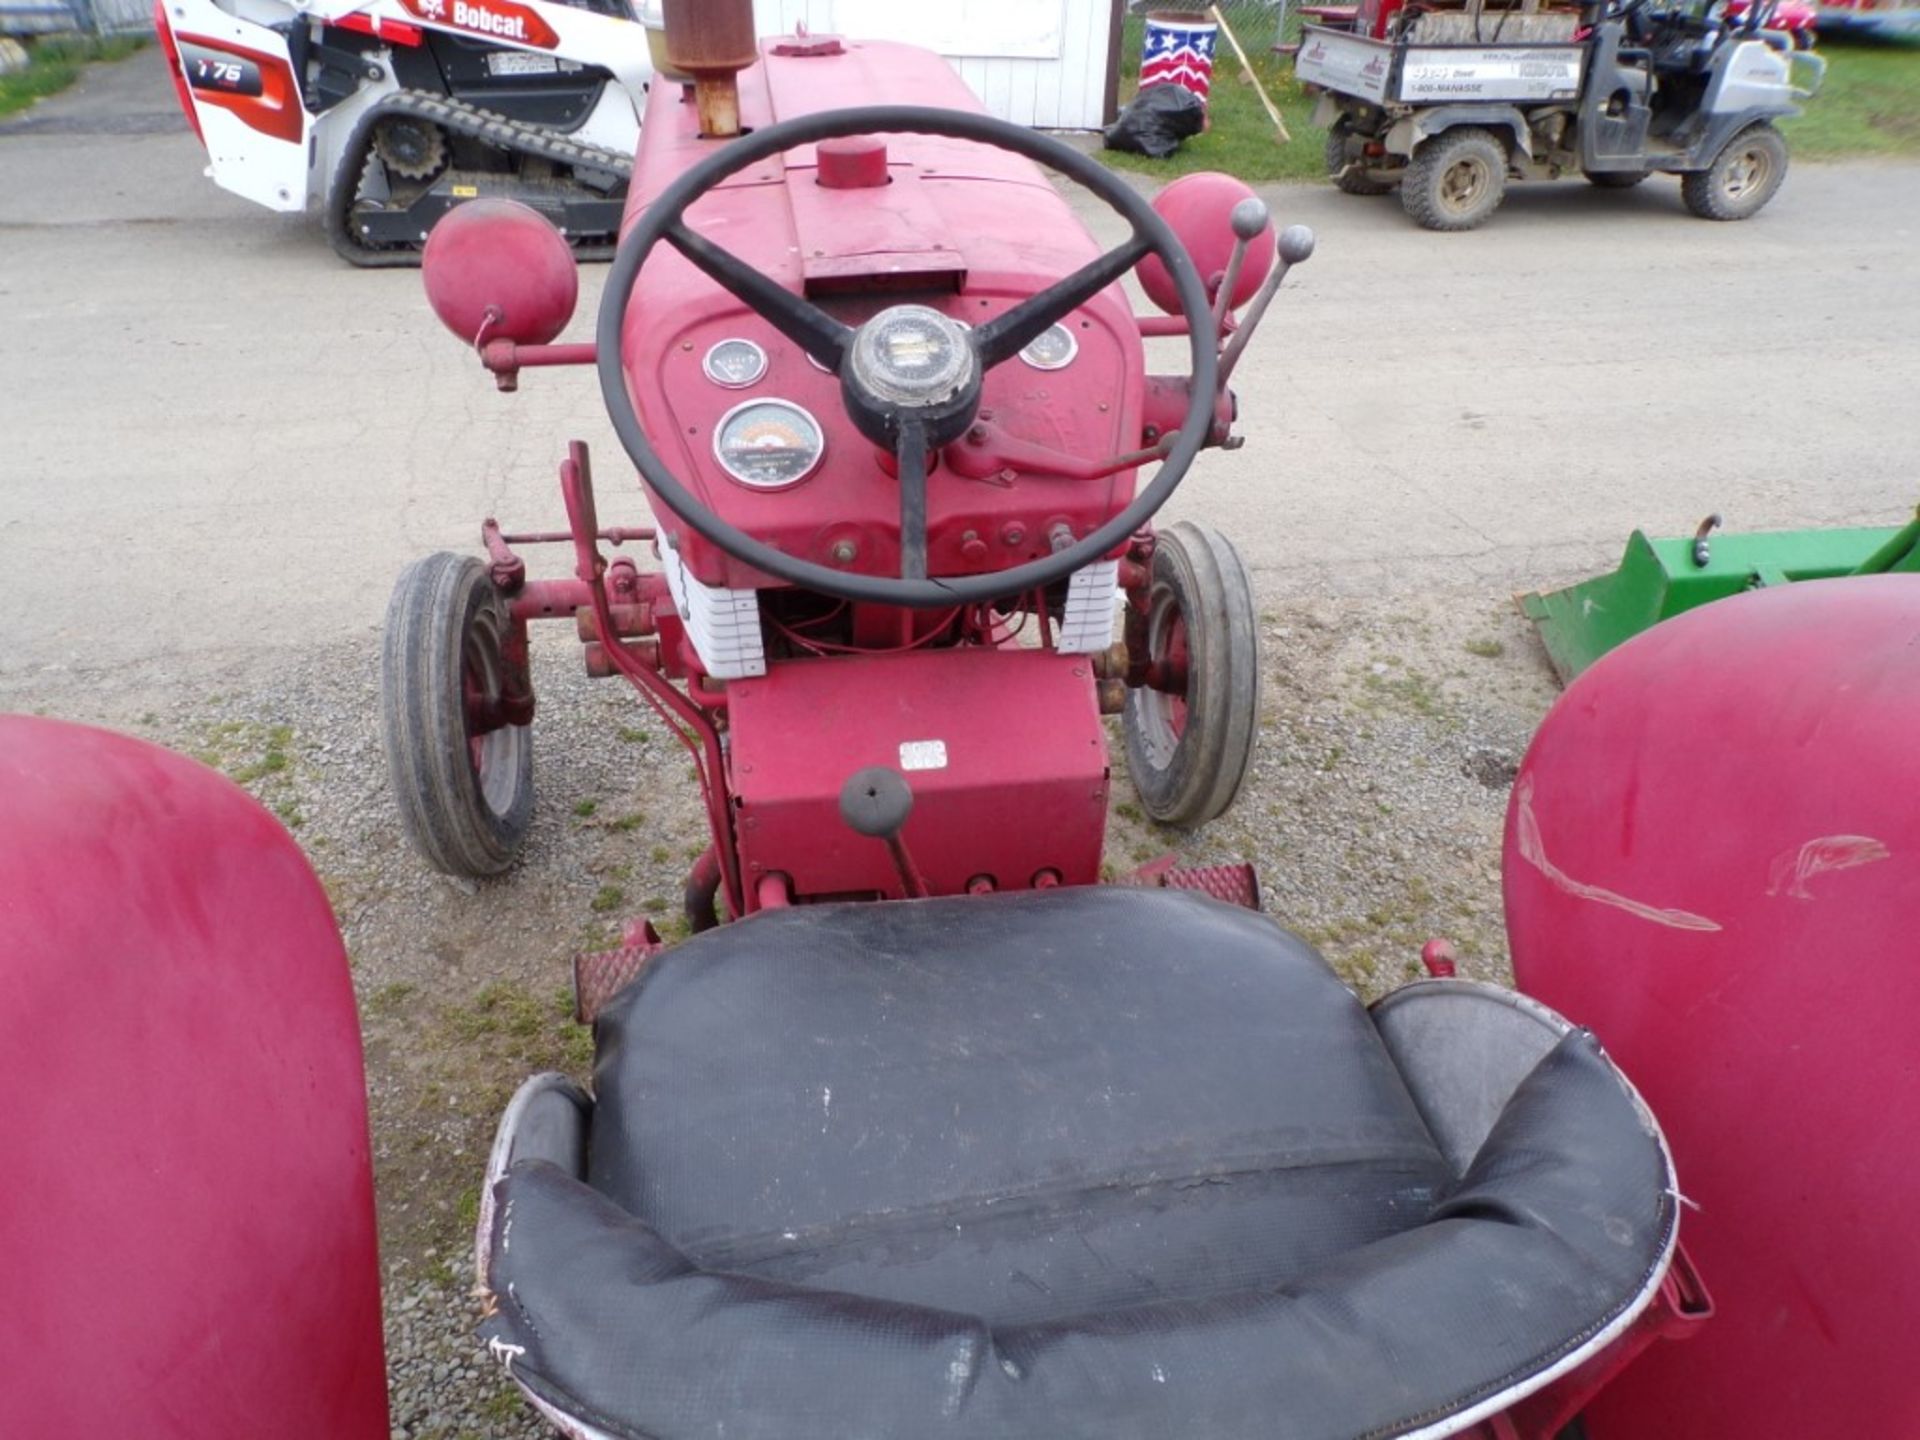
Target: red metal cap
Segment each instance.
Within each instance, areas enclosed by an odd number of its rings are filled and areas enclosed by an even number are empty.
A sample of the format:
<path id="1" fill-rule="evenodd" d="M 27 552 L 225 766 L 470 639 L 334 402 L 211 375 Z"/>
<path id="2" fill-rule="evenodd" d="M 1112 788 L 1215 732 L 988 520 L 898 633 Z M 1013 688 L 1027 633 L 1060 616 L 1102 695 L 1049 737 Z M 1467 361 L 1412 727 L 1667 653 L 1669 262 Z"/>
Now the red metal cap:
<path id="1" fill-rule="evenodd" d="M 886 143 L 878 137 L 860 136 L 825 140 L 816 145 L 819 184 L 828 188 L 841 189 L 874 188 L 889 183 Z"/>

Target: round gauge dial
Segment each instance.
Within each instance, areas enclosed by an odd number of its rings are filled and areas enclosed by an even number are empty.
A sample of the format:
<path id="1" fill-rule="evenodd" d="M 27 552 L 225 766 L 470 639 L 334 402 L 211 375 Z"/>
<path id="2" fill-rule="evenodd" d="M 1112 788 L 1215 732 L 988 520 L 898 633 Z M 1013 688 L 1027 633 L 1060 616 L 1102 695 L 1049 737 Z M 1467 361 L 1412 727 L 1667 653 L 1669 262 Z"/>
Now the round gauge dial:
<path id="1" fill-rule="evenodd" d="M 762 347 L 753 341 L 742 338 L 728 338 L 720 341 L 710 348 L 702 362 L 703 371 L 710 381 L 725 388 L 743 388 L 754 384 L 766 374 L 769 360 Z"/>
<path id="2" fill-rule="evenodd" d="M 714 452 L 721 466 L 736 482 L 755 489 L 772 490 L 796 484 L 807 477 L 823 457 L 825 434 L 812 415 L 799 406 L 784 400 L 752 400 L 732 408 L 715 429 Z"/>
<path id="3" fill-rule="evenodd" d="M 1076 338 L 1064 325 L 1056 323 L 1031 341 L 1020 353 L 1021 360 L 1034 368 L 1046 371 L 1059 370 L 1071 363 L 1076 356 L 1078 347 Z"/>

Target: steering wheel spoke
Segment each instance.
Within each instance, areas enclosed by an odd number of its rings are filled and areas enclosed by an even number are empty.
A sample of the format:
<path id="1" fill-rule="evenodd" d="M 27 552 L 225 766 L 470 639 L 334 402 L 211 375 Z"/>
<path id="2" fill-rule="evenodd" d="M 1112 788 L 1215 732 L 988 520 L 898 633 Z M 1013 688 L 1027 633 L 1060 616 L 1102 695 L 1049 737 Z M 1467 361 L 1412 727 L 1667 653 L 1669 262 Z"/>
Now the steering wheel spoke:
<path id="1" fill-rule="evenodd" d="M 677 217 L 665 230 L 662 237 L 704 273 L 750 307 L 820 363 L 837 372 L 854 331 L 723 248 L 692 231 Z"/>
<path id="2" fill-rule="evenodd" d="M 975 346 L 984 368 L 991 368 L 1018 353 L 1042 333 L 1126 274 L 1154 249 L 1150 239 L 1136 230 L 1127 241 L 975 330 Z"/>
<path id="3" fill-rule="evenodd" d="M 918 420 L 908 419 L 901 424 L 895 448 L 900 496 L 900 575 L 903 580 L 925 580 L 928 574 L 927 533 L 927 442 L 925 430 Z"/>

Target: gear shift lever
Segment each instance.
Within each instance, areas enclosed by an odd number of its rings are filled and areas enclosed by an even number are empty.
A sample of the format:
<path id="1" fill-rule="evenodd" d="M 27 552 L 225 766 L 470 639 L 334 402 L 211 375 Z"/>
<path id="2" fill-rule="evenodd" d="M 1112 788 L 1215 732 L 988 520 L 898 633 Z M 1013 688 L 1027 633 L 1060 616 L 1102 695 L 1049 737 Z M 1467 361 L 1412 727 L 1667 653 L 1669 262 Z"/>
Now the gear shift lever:
<path id="1" fill-rule="evenodd" d="M 908 898 L 926 898 L 931 892 L 907 851 L 901 833 L 913 807 L 913 792 L 902 774 L 888 766 L 873 766 L 855 772 L 842 787 L 839 806 L 843 820 L 857 833 L 886 841 Z"/>

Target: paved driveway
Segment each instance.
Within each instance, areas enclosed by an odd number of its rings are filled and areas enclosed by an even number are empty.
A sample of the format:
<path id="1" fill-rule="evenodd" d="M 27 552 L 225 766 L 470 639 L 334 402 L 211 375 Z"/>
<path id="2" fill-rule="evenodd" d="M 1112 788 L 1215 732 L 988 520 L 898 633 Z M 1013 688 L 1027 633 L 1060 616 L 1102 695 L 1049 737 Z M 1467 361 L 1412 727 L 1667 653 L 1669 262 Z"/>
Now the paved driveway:
<path id="1" fill-rule="evenodd" d="M 1671 180 L 1618 194 L 1575 183 L 1520 188 L 1487 231 L 1440 237 L 1413 229 L 1392 200 L 1352 200 L 1323 187 L 1277 187 L 1270 197 L 1279 219 L 1313 224 L 1321 241 L 1239 376 L 1247 449 L 1205 458 L 1176 510 L 1211 514 L 1243 544 L 1265 595 L 1361 589 L 1501 593 L 1607 562 L 1633 524 L 1676 531 L 1716 508 L 1739 527 L 1894 521 L 1919 495 L 1920 167 L 1807 165 L 1756 222 L 1716 226 L 1687 217 Z M 215 189 L 150 49 L 0 130 L 0 329 L 8 348 L 0 394 L 0 553 L 24 603 L 0 660 L 0 676 L 109 665 L 143 653 L 187 657 L 372 630 L 395 571 L 428 548 L 469 546 L 489 509 L 522 524 L 559 522 L 550 469 L 569 435 L 614 449 L 588 374 L 533 373 L 518 396 L 502 396 L 430 317 L 414 272 L 355 272 L 331 256 L 314 222 L 271 216 Z M 620 519 L 640 518 L 633 492 L 605 504 Z M 602 268 L 587 269 L 582 316 L 598 294 Z"/>

